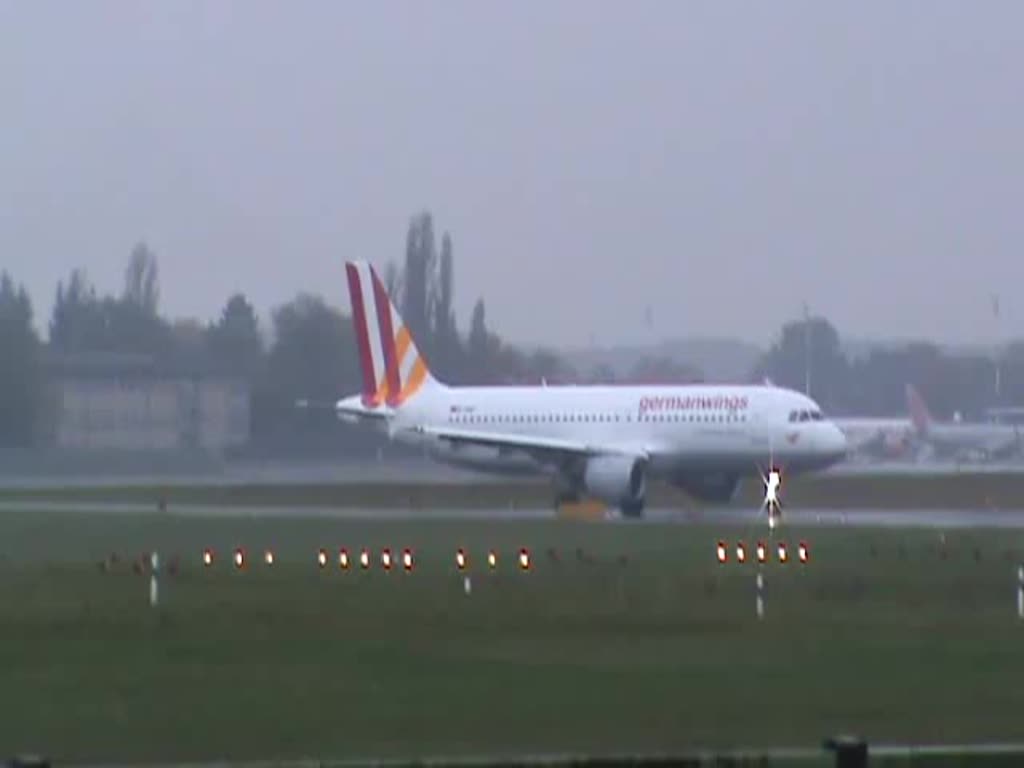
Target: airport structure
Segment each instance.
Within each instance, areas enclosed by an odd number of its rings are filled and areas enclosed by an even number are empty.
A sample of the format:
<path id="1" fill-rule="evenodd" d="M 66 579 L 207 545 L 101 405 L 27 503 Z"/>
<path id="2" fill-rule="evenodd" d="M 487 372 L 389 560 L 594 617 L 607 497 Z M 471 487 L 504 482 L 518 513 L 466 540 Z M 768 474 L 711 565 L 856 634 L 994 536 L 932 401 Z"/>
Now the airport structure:
<path id="1" fill-rule="evenodd" d="M 52 383 L 53 421 L 46 439 L 54 448 L 71 450 L 176 451 L 198 449 L 213 455 L 223 455 L 227 450 L 245 444 L 249 438 L 249 387 L 243 380 L 176 369 L 148 356 L 91 354 L 84 356 L 52 358 L 46 361 Z"/>

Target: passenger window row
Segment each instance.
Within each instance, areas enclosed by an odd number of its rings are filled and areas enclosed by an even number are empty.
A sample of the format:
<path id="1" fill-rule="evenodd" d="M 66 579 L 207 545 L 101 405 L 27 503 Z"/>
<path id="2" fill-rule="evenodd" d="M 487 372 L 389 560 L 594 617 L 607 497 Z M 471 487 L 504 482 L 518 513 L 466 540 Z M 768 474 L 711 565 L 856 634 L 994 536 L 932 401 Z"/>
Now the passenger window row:
<path id="1" fill-rule="evenodd" d="M 632 416 L 628 414 L 624 417 L 620 414 L 603 413 L 605 414 L 483 414 L 467 415 L 451 414 L 448 419 L 456 423 L 615 423 L 623 421 L 632 422 Z M 666 423 L 734 423 L 747 421 L 747 414 L 723 412 L 704 414 L 664 414 L 639 416 L 636 421 Z"/>

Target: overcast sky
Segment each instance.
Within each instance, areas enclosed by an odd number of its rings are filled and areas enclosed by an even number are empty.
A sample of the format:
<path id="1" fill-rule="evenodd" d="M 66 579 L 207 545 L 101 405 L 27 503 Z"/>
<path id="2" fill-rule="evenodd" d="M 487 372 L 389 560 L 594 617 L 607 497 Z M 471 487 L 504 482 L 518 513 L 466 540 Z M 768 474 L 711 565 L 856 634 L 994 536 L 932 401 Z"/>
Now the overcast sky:
<path id="1" fill-rule="evenodd" d="M 0 264 L 29 286 L 45 326 L 57 280 L 82 265 L 101 289 L 119 289 L 131 244 L 144 238 L 160 257 L 163 311 L 171 315 L 215 316 L 230 292 L 243 289 L 263 313 L 301 291 L 319 292 L 345 310 L 344 259 L 401 260 L 409 216 L 426 207 L 454 238 L 459 322 L 465 329 L 473 300 L 484 295 L 491 325 L 511 341 L 568 344 L 715 334 L 765 342 L 807 302 L 849 336 L 921 336 L 968 343 L 1024 331 L 1024 2 L 729 2 L 554 0 L 262 1 L 0 0 Z M 992 317 L 990 296 L 1001 291 L 1002 325 Z"/>

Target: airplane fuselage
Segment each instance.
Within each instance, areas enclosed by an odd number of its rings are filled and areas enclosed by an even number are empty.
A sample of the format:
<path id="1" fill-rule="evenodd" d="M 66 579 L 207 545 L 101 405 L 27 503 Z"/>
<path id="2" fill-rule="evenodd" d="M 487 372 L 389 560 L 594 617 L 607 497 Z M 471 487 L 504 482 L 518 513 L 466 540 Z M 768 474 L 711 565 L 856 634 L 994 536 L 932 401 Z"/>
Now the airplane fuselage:
<path id="1" fill-rule="evenodd" d="M 446 388 L 409 404 L 391 415 L 389 429 L 395 438 L 411 444 L 424 445 L 436 460 L 489 472 L 517 474 L 541 471 L 540 465 L 522 452 L 486 446 L 451 444 L 417 432 L 416 427 L 428 425 L 499 435 L 516 435 L 609 444 L 650 456 L 649 472 L 669 475 L 681 471 L 716 471 L 751 475 L 775 462 L 791 472 L 820 469 L 837 462 L 845 454 L 845 441 L 834 425 L 823 419 L 812 401 L 797 392 L 774 387 L 730 386 L 631 387 L 560 386 L 556 387 L 482 387 Z"/>

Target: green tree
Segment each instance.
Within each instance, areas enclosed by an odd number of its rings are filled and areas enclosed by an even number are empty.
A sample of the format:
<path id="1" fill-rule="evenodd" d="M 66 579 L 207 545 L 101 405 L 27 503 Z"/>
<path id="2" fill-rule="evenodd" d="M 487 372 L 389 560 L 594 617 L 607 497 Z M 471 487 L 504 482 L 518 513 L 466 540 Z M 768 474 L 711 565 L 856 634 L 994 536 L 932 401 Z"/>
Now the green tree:
<path id="1" fill-rule="evenodd" d="M 33 442 L 42 404 L 42 375 L 40 365 L 40 344 L 33 325 L 33 313 L 31 301 L 24 287 L 15 285 L 7 271 L 0 273 L 0 350 L 2 370 L 0 374 L 0 444 L 16 447 L 29 447 Z"/>
<path id="2" fill-rule="evenodd" d="M 62 281 L 58 283 L 55 300 L 48 329 L 49 341 L 56 351 L 66 354 L 71 354 L 89 350 L 104 350 L 110 347 L 109 330 L 104 310 L 94 288 L 84 270 L 77 268 L 71 272 L 66 285 Z"/>
<path id="3" fill-rule="evenodd" d="M 825 410 L 835 410 L 837 406 L 841 407 L 847 396 L 848 365 L 841 348 L 839 334 L 829 321 L 820 317 L 812 317 L 805 320 L 788 323 L 783 328 L 779 339 L 759 363 L 755 372 L 756 379 L 770 378 L 775 384 L 803 391 L 810 384 L 809 395 L 819 401 Z"/>
<path id="4" fill-rule="evenodd" d="M 433 355 L 432 364 L 443 380 L 455 380 L 459 378 L 462 365 L 462 351 L 454 311 L 454 268 L 451 236 L 446 232 L 442 238 L 440 258 L 433 307 Z"/>
<path id="5" fill-rule="evenodd" d="M 433 278 L 437 258 L 432 217 L 428 211 L 416 216 L 411 220 L 407 234 L 404 275 L 402 281 L 401 314 L 423 354 L 430 360 L 433 352 L 433 338 L 431 332 L 431 303 L 433 296 Z"/>
<path id="6" fill-rule="evenodd" d="M 300 399 L 331 403 L 341 395 L 359 391 L 361 382 L 351 320 L 325 303 L 319 296 L 303 294 L 273 311 L 273 340 L 264 372 L 254 397 L 252 428 L 257 440 L 284 445 L 306 444 L 322 446 L 354 439 L 350 431 L 342 432 L 333 416 L 320 411 L 302 412 L 295 409 L 295 402 Z"/>
<path id="7" fill-rule="evenodd" d="M 236 293 L 228 299 L 217 321 L 209 326 L 206 333 L 206 342 L 211 362 L 218 370 L 230 372 L 244 377 L 251 382 L 255 380 L 262 368 L 265 351 L 256 314 L 252 305 L 242 293 Z"/>
<path id="8" fill-rule="evenodd" d="M 145 314 L 156 316 L 158 310 L 159 294 L 159 270 L 156 256 L 145 243 L 140 242 L 132 249 L 125 272 L 122 298 L 124 302 L 138 308 Z"/>
<path id="9" fill-rule="evenodd" d="M 490 336 L 486 323 L 486 310 L 484 301 L 481 297 L 476 303 L 472 313 L 467 344 L 468 348 L 469 364 L 478 369 L 486 368 L 488 364 L 488 354 L 490 350 Z"/>

